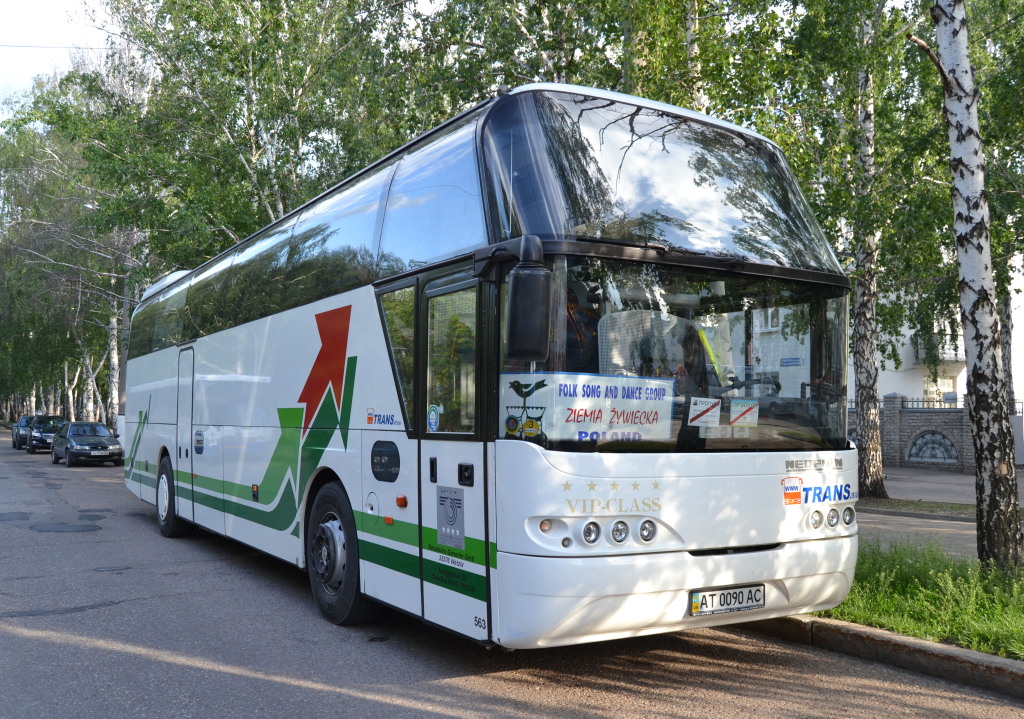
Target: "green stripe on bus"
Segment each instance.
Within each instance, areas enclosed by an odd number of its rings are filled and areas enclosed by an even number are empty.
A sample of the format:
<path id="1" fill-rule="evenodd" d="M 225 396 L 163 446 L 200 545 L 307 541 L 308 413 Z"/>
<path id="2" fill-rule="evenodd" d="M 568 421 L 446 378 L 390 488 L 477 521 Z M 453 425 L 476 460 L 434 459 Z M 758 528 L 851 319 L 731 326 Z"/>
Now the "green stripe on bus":
<path id="1" fill-rule="evenodd" d="M 382 522 L 378 516 L 357 512 L 357 525 L 361 533 L 379 537 L 407 545 L 418 551 L 419 544 L 420 528 L 417 524 L 395 520 L 390 525 Z M 475 557 L 482 549 L 484 542 L 470 538 L 466 540 L 473 552 L 461 552 L 453 548 L 438 544 L 436 540 L 436 530 L 425 528 L 422 533 L 428 538 L 426 549 L 483 567 L 483 562 L 478 562 Z M 490 552 L 490 569 L 497 569 L 497 545 L 493 542 L 489 544 Z"/>
<path id="2" fill-rule="evenodd" d="M 176 493 L 183 501 L 192 501 L 197 504 L 261 525 L 276 531 L 285 531 L 291 529 L 297 515 L 297 506 L 293 490 L 290 486 L 285 488 L 277 505 L 268 511 L 252 503 L 246 504 L 221 496 L 193 490 L 192 484 L 187 481 L 182 481 L 182 477 L 188 477 L 187 473 L 177 472 Z M 211 485 L 215 485 L 217 481 L 207 477 L 197 476 L 195 487 L 206 488 Z"/>
<path id="3" fill-rule="evenodd" d="M 461 550 L 441 544 L 438 540 L 436 529 L 424 527 L 423 532 L 424 549 L 480 566 L 486 566 L 485 551 L 486 543 L 482 540 L 469 537 L 465 537 L 465 549 Z"/>
<path id="4" fill-rule="evenodd" d="M 274 508 L 268 511 L 251 504 L 236 501 L 230 497 L 223 498 L 202 492 L 194 491 L 190 483 L 181 479 L 188 477 L 187 473 L 177 472 L 176 493 L 181 500 L 193 502 L 278 531 L 290 530 L 297 516 L 297 509 L 293 490 L 289 487 L 285 488 L 280 501 Z M 355 511 L 357 526 L 363 534 L 375 536 L 405 545 L 418 553 L 419 545 L 420 527 L 412 523 L 396 520 L 391 524 L 385 524 L 379 516 Z M 462 550 L 438 544 L 436 529 L 422 528 L 426 550 L 479 566 L 485 566 L 483 549 L 487 546 L 484 541 L 466 537 L 466 549 Z M 497 569 L 497 545 L 490 542 L 490 568 Z M 206 485 L 214 485 L 218 482 L 207 477 L 198 476 L 195 486 L 202 488 Z"/>
<path id="5" fill-rule="evenodd" d="M 132 475 L 129 481 L 138 481 L 141 486 L 145 486 L 149 488 L 155 488 L 156 484 L 156 476 L 150 473 L 143 473 L 142 469 L 137 468 L 141 465 L 145 465 L 143 461 L 138 461 L 132 464 Z"/>
<path id="6" fill-rule="evenodd" d="M 348 435 L 350 424 L 356 374 L 357 356 L 352 356 L 347 359 L 345 373 L 343 394 L 338 419 L 339 429 L 343 444 L 347 449 L 348 445 Z"/>
<path id="7" fill-rule="evenodd" d="M 418 554 L 410 554 L 405 552 L 368 541 L 360 540 L 359 545 L 360 558 L 371 563 L 400 573 L 411 577 L 419 579 L 420 575 L 420 564 Z"/>
<path id="8" fill-rule="evenodd" d="M 380 516 L 361 512 L 355 512 L 357 525 L 360 532 L 404 544 L 418 550 L 419 542 L 419 528 L 417 524 L 396 520 L 391 524 L 386 524 Z"/>
<path id="9" fill-rule="evenodd" d="M 465 571 L 449 565 L 424 559 L 423 564 L 424 575 L 423 580 L 442 588 L 453 591 L 483 602 L 487 602 L 487 581 L 485 576 Z"/>
<path id="10" fill-rule="evenodd" d="M 443 563 L 424 560 L 422 564 L 424 571 L 423 580 L 441 588 L 461 594 L 483 602 L 487 600 L 487 582 L 486 577 Z M 420 579 L 420 560 L 418 555 L 410 554 L 369 541 L 361 541 L 359 543 L 360 558 L 368 562 L 416 579 Z"/>

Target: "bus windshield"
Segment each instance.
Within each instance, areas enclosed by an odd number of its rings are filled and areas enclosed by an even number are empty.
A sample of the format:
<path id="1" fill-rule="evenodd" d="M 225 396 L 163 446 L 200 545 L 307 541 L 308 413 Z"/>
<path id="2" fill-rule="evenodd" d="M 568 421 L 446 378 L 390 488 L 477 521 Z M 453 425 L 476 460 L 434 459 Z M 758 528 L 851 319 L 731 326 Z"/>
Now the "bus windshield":
<path id="1" fill-rule="evenodd" d="M 784 279 L 599 258 L 555 256 L 553 260 L 555 307 L 549 361 L 531 366 L 505 359 L 502 372 L 499 436 L 533 441 L 551 449 L 573 451 L 662 452 L 846 449 L 847 293 L 843 288 Z"/>
<path id="2" fill-rule="evenodd" d="M 544 239 L 586 239 L 639 244 L 656 243 L 689 252 L 787 267 L 841 273 L 840 267 L 777 147 L 762 138 L 693 118 L 606 99 L 561 92 L 538 91 L 507 97 L 490 112 L 483 134 L 484 151 L 496 237 L 507 239 L 530 233 Z"/>

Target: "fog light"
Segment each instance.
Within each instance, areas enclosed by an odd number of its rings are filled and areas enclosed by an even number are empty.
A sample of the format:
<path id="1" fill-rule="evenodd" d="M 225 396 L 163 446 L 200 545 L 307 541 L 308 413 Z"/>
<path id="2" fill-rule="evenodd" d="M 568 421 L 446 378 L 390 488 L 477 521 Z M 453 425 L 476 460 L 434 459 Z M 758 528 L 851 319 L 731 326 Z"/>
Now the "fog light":
<path id="1" fill-rule="evenodd" d="M 546 533 L 550 531 L 552 527 L 552 521 L 549 519 L 544 519 L 539 523 L 539 528 L 542 533 Z"/>
<path id="2" fill-rule="evenodd" d="M 856 514 L 853 507 L 846 507 L 843 512 L 843 521 L 845 525 L 850 525 L 854 522 Z"/>
<path id="3" fill-rule="evenodd" d="M 815 510 L 810 516 L 809 519 L 810 526 L 814 529 L 818 529 L 823 525 L 824 517 L 820 511 Z"/>
<path id="4" fill-rule="evenodd" d="M 613 526 L 611 532 L 612 537 L 615 542 L 620 543 L 624 542 L 628 538 L 629 532 L 628 525 L 622 521 L 616 521 Z"/>
<path id="5" fill-rule="evenodd" d="M 593 544 L 597 542 L 600 537 L 601 532 L 600 527 L 596 522 L 588 522 L 583 529 L 583 538 L 586 543 Z"/>
<path id="6" fill-rule="evenodd" d="M 564 548 L 568 548 L 571 546 L 572 542 L 571 538 L 566 537 L 562 539 L 561 543 Z"/>
<path id="7" fill-rule="evenodd" d="M 657 527 L 655 523 L 651 520 L 645 520 L 640 524 L 639 531 L 639 535 L 642 541 L 649 542 L 653 540 L 656 535 Z"/>
<path id="8" fill-rule="evenodd" d="M 827 522 L 829 527 L 835 527 L 838 525 L 840 517 L 837 509 L 833 508 L 828 512 L 827 518 Z"/>

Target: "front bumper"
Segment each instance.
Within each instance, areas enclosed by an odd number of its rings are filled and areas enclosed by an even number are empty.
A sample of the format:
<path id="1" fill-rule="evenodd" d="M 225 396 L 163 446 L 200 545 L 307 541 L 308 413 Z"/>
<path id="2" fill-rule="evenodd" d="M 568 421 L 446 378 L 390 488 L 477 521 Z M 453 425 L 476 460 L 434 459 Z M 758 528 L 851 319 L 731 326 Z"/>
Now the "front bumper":
<path id="1" fill-rule="evenodd" d="M 72 461 L 80 463 L 91 462 L 106 462 L 111 461 L 116 463 L 123 460 L 123 449 L 113 450 L 76 450 L 68 449 L 68 455 Z M 103 454 L 96 454 L 101 451 Z"/>
<path id="2" fill-rule="evenodd" d="M 858 537 L 854 535 L 823 540 L 787 543 L 769 551 L 745 554 L 699 557 L 682 552 L 584 558 L 547 558 L 498 553 L 497 588 L 493 626 L 495 642 L 507 648 L 540 648 L 632 637 L 778 617 L 827 609 L 838 605 L 849 592 L 856 564 Z M 698 589 L 764 584 L 767 600 L 764 609 L 694 617 L 690 610 L 690 592 Z"/>

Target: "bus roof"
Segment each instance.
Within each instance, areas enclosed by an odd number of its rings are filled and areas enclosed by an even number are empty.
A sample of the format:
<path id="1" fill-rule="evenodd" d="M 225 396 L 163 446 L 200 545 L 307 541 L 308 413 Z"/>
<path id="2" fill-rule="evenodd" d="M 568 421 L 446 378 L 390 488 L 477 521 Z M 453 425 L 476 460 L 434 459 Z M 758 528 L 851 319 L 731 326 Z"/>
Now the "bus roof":
<path id="1" fill-rule="evenodd" d="M 670 104 L 623 93 L 582 86 L 559 83 L 531 83 L 510 89 L 508 94 L 517 94 L 531 92 L 559 92 L 586 95 L 601 99 L 648 108 L 717 126 L 733 132 L 755 137 L 772 145 L 777 146 L 773 141 L 752 130 L 716 117 Z"/>
<path id="2" fill-rule="evenodd" d="M 257 234 L 293 219 L 308 207 L 360 176 L 401 155 L 418 142 L 440 131 L 471 113 L 480 112 L 504 95 L 515 95 L 539 92 L 554 92 L 581 95 L 629 104 L 679 116 L 736 133 L 756 138 L 778 148 L 776 143 L 756 132 L 722 119 L 666 103 L 618 92 L 585 86 L 562 83 L 530 83 L 515 87 L 496 96 L 483 101 L 448 119 L 391 151 L 372 163 L 332 185 L 284 215 L 219 253 L 188 270 L 175 270 L 164 275 L 147 288 L 141 297 L 140 302 L 173 285 L 198 273 Z"/>

